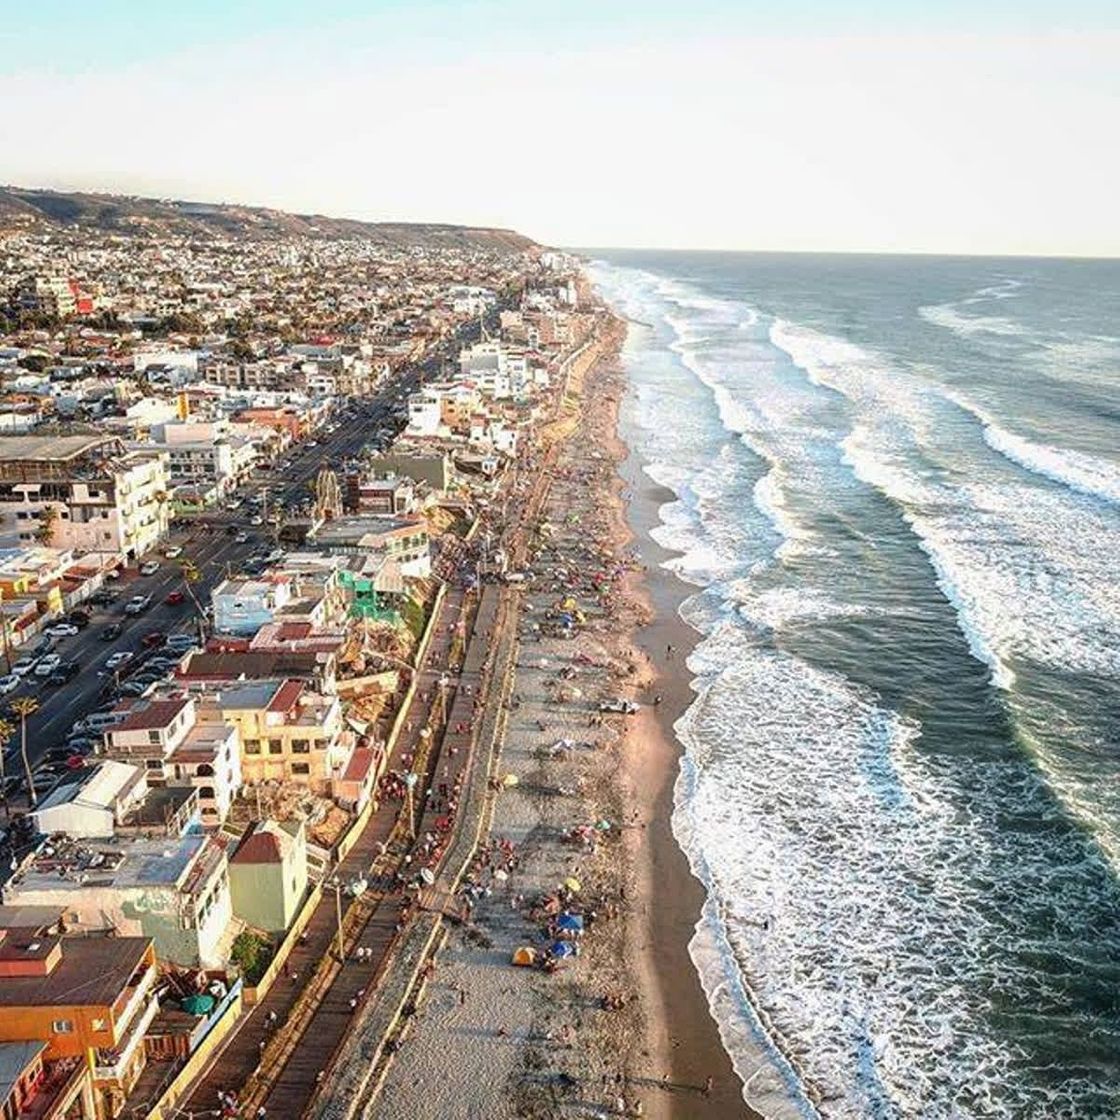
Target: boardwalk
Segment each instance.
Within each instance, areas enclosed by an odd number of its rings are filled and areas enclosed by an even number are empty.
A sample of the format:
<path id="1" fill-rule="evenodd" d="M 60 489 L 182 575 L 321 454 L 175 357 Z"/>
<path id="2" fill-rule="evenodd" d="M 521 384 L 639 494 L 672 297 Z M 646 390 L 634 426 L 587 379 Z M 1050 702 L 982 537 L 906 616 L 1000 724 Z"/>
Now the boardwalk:
<path id="1" fill-rule="evenodd" d="M 264 999 L 244 1017 L 191 1093 L 186 1110 L 214 1110 L 220 1092 L 240 1091 L 249 1084 L 265 1049 L 276 1032 L 283 1032 L 295 1008 L 300 1019 L 307 1004 L 317 1002 L 321 993 L 308 987 L 321 963 L 334 952 L 337 936 L 335 892 L 326 889 L 305 929 L 305 938 L 290 951 L 286 972 L 279 976 Z M 464 620 L 465 592 L 449 588 L 433 626 L 432 638 L 417 688 L 388 765 L 390 769 L 400 768 L 402 756 L 415 758 L 422 730 L 439 700 L 437 682 L 447 671 L 456 628 Z M 313 1037 L 298 1047 L 287 1063 L 279 1082 L 290 1090 L 296 1067 L 304 1079 L 303 1093 L 309 1095 L 314 1086 L 316 1074 L 333 1052 L 350 1016 L 349 999 L 357 989 L 367 985 L 376 966 L 347 963 L 327 991 L 320 1013 L 315 1015 Z M 335 871 L 343 883 L 369 873 L 392 832 L 401 810 L 398 802 L 387 800 L 372 814 L 355 845 Z M 378 900 L 378 888 L 388 884 L 372 882 L 375 906 L 362 902 L 371 912 L 359 944 L 373 949 L 374 962 L 380 961 L 397 921 L 396 898 Z M 453 683 L 448 693 L 452 707 L 458 690 Z M 276 1115 L 299 1115 L 287 1106 Z M 276 1028 L 268 1027 L 274 1015 Z"/>

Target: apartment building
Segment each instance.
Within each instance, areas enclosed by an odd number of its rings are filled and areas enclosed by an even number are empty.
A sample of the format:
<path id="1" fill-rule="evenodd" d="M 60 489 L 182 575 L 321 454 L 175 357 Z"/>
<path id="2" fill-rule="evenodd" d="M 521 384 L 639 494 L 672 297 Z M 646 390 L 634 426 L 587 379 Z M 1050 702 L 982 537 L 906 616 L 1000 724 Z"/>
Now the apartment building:
<path id="1" fill-rule="evenodd" d="M 0 547 L 18 547 L 36 542 L 58 548 L 132 561 L 148 552 L 166 532 L 168 520 L 168 484 L 165 455 L 157 450 L 127 450 L 116 437 L 100 435 L 43 436 L 31 435 L 0 437 Z"/>
<path id="2" fill-rule="evenodd" d="M 0 1040 L 11 1055 L 13 1046 L 25 1045 L 18 1111 L 3 1114 L 12 1117 L 63 1117 L 67 1120 L 108 1120 L 120 1116 L 126 1099 L 146 1066 L 144 1035 L 158 1011 L 156 950 L 148 937 L 107 937 L 67 938 L 26 929 L 0 929 Z"/>

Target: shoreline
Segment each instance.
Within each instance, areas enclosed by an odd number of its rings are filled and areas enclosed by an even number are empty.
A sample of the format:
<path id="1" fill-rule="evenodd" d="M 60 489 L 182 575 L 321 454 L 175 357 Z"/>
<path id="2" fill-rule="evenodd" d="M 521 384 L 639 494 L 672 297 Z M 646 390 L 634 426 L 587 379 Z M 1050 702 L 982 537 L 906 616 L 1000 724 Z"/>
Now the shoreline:
<path id="1" fill-rule="evenodd" d="M 667 1058 L 673 1083 L 695 1086 L 713 1078 L 713 1088 L 698 1111 L 705 1117 L 761 1119 L 743 1100 L 743 1087 L 723 1044 L 689 948 L 707 896 L 674 835 L 672 821 L 683 750 L 674 726 L 696 698 L 685 663 L 702 636 L 679 615 L 682 603 L 697 590 L 662 565 L 678 554 L 659 545 L 649 533 L 660 523 L 659 508 L 677 495 L 649 478 L 638 450 L 625 440 L 621 400 L 614 416 L 618 511 L 629 537 L 625 543 L 640 556 L 642 567 L 633 573 L 631 592 L 647 607 L 647 621 L 635 627 L 629 638 L 644 659 L 652 677 L 646 698 L 661 694 L 662 704 L 642 706 L 629 737 L 639 743 L 626 754 L 625 779 L 648 827 L 635 872 L 648 911 L 644 927 L 631 931 L 634 940 L 644 940 L 649 955 L 636 954 L 647 1002 L 659 1012 L 647 1018 L 647 1048 Z M 673 1094 L 667 1114 L 675 1120 L 685 1120 L 698 1114 L 697 1101 Z M 630 391 L 630 379 L 623 373 L 624 395 Z M 665 655 L 668 645 L 673 646 L 672 660 Z"/>
<path id="2" fill-rule="evenodd" d="M 560 413 L 535 438 L 529 474 L 513 487 L 515 501 L 534 487 L 533 471 L 546 469 L 547 487 L 530 565 L 537 579 L 518 593 L 518 643 L 507 689 L 511 700 L 496 775 L 504 775 L 492 797 L 489 834 L 464 884 L 474 903 L 467 923 L 451 929 L 407 1029 L 398 1038 L 403 1050 L 362 1115 L 380 1120 L 421 1120 L 461 1115 L 469 1120 L 554 1120 L 569 1115 L 645 1117 L 649 1120 L 752 1119 L 688 950 L 705 897 L 671 829 L 681 753 L 671 725 L 695 697 L 683 662 L 698 637 L 676 610 L 691 589 L 659 564 L 667 555 L 648 536 L 666 492 L 647 479 L 623 434 L 623 403 L 631 387 L 622 356 L 627 324 L 612 313 L 597 360 L 570 381 Z M 554 972 L 512 966 L 517 948 L 542 945 L 542 903 L 570 878 L 579 878 L 574 904 L 594 920 L 580 951 Z M 576 632 L 562 634 L 547 620 L 568 597 L 578 602 Z M 598 701 L 622 695 L 642 702 L 633 716 L 598 713 Z M 664 646 L 675 646 L 674 660 L 666 673 Z"/>

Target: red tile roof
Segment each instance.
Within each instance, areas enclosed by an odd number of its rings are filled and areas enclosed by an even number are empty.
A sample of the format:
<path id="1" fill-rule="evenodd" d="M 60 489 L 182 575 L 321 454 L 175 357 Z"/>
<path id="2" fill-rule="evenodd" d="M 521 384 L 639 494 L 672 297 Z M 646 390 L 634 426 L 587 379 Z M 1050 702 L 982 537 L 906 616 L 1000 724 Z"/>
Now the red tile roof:
<path id="1" fill-rule="evenodd" d="M 273 696 L 266 710 L 276 712 L 287 712 L 296 704 L 305 687 L 305 682 L 291 679 L 285 681 Z"/>
<path id="2" fill-rule="evenodd" d="M 141 707 L 134 706 L 127 717 L 109 728 L 110 732 L 149 730 L 154 730 L 168 726 L 187 705 L 188 699 L 179 699 L 154 701 Z"/>

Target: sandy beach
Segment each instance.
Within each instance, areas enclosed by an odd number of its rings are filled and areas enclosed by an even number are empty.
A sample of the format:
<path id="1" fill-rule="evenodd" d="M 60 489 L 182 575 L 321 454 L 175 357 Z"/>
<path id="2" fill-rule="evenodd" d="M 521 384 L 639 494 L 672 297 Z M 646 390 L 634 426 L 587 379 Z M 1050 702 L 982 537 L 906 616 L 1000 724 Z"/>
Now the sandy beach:
<path id="1" fill-rule="evenodd" d="M 618 413 L 626 379 L 614 354 L 571 388 L 579 422 L 560 444 L 543 510 L 544 529 L 531 565 L 536 577 L 521 596 L 520 644 L 499 773 L 510 778 L 493 800 L 490 847 L 476 862 L 469 891 L 471 922 L 452 929 L 379 1094 L 365 1115 L 386 1118 L 617 1116 L 679 1117 L 749 1117 L 687 950 L 703 897 L 671 832 L 672 795 L 680 756 L 671 725 L 692 697 L 683 663 L 695 635 L 676 614 L 687 588 L 658 565 L 665 556 L 646 534 L 667 494 L 646 480 L 618 434 Z M 558 908 L 581 913 L 586 928 L 555 972 L 512 965 L 515 949 L 542 950 L 552 938 Z M 618 696 L 641 702 L 635 715 L 599 714 L 598 702 Z M 555 625 L 558 612 L 575 620 L 570 628 Z M 571 879 L 579 885 L 568 894 L 559 889 Z"/>

